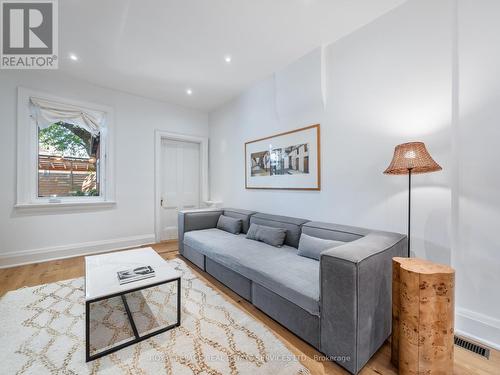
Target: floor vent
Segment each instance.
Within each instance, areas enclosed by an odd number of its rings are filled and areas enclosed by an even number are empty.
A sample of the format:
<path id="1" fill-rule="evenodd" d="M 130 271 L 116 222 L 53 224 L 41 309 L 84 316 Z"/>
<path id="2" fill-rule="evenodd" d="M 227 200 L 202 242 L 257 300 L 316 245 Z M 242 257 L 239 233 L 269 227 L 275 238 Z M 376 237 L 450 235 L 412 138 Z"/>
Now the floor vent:
<path id="1" fill-rule="evenodd" d="M 463 338 L 455 336 L 454 341 L 455 345 L 459 346 L 465 349 L 480 355 L 481 356 L 486 358 L 489 359 L 490 354 L 490 350 L 486 348 L 469 341 Z"/>

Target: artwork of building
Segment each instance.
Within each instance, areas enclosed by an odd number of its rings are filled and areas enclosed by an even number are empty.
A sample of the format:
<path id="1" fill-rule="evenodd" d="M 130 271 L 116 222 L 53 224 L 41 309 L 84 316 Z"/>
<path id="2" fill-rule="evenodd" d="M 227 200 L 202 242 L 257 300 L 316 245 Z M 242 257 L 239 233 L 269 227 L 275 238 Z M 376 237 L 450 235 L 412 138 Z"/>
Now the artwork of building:
<path id="1" fill-rule="evenodd" d="M 298 144 L 300 145 L 295 145 L 284 148 L 280 148 L 272 150 L 271 157 L 271 165 L 270 174 L 273 175 L 296 174 L 309 173 L 309 159 L 308 144 Z"/>
<path id="2" fill-rule="evenodd" d="M 270 172 L 269 173 L 270 167 L 270 160 L 269 151 L 262 151 L 264 152 L 252 153 L 251 156 L 251 176 L 269 176 Z"/>

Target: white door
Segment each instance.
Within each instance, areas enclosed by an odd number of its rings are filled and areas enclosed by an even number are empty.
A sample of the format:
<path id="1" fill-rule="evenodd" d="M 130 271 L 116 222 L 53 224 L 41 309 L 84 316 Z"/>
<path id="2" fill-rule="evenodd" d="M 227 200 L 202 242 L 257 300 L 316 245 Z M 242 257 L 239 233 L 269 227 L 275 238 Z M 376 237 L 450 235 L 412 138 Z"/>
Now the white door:
<path id="1" fill-rule="evenodd" d="M 177 215 L 179 210 L 199 208 L 200 202 L 200 145 L 197 143 L 186 142 L 162 139 L 161 146 L 161 160 L 160 173 L 161 177 L 160 212 L 160 240 L 164 240 L 177 239 Z"/>

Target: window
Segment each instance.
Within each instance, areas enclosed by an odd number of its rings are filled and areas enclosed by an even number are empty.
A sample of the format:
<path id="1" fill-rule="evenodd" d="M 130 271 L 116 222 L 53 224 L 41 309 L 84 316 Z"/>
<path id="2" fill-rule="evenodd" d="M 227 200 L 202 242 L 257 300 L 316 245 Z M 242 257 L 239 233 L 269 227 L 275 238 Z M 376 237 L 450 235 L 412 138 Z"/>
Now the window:
<path id="1" fill-rule="evenodd" d="M 110 150 L 112 112 L 110 108 L 92 104 L 70 101 L 25 89 L 19 87 L 18 104 L 18 156 L 17 207 L 44 206 L 50 207 L 78 205 L 113 204 L 112 168 Z"/>
<path id="2" fill-rule="evenodd" d="M 100 196 L 99 170 L 100 154 L 100 134 L 92 134 L 87 130 L 66 122 L 59 122 L 42 129 L 38 126 L 38 197 Z"/>

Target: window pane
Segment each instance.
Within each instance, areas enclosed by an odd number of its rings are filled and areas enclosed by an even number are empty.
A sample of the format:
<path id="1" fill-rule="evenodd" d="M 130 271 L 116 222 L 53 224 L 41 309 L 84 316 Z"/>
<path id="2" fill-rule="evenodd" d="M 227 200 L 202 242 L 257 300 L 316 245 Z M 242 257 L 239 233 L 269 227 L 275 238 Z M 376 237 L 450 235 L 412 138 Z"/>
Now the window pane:
<path id="1" fill-rule="evenodd" d="M 100 151 L 100 135 L 95 136 L 85 129 L 68 123 L 60 122 L 43 129 L 38 128 L 38 142 L 39 146 L 38 163 L 38 197 L 44 197 L 96 196 L 100 195 L 99 167 Z"/>

